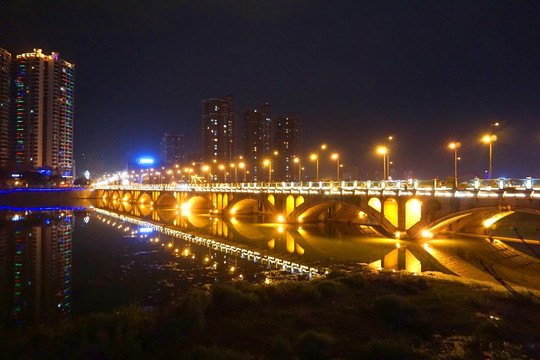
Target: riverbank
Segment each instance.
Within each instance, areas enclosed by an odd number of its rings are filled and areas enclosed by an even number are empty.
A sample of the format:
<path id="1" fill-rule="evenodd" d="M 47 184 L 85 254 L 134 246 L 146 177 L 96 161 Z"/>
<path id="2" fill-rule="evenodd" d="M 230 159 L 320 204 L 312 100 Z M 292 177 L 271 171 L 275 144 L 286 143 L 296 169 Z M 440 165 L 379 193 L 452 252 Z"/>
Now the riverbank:
<path id="1" fill-rule="evenodd" d="M 63 207 L 75 208 L 88 207 L 91 205 L 92 191 L 85 188 L 16 188 L 12 189 L 0 190 L 0 209 L 25 209 L 40 208 L 44 207 L 48 208 Z"/>
<path id="2" fill-rule="evenodd" d="M 151 358 L 190 359 L 409 359 L 507 358 L 536 359 L 540 345 L 540 332 L 536 325 L 540 320 L 540 303 L 538 297 L 525 291 L 514 295 L 477 282 L 462 283 L 430 275 L 420 276 L 398 273 L 365 272 L 332 272 L 325 278 L 308 281 L 253 284 L 243 281 L 215 285 L 208 291 L 191 291 L 166 308 L 147 311 L 133 305 L 108 314 L 100 314 L 32 328 L 16 334 L 0 334 L 0 357 L 5 359 L 78 358 L 142 359 Z"/>

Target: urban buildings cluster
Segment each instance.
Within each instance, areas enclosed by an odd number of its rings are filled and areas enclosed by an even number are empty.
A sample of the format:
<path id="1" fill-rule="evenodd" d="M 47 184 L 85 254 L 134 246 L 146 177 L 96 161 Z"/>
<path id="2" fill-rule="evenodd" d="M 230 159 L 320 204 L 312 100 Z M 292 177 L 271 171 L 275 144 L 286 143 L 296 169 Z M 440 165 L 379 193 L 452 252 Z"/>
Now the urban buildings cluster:
<path id="1" fill-rule="evenodd" d="M 63 60 L 58 53 L 53 52 L 49 55 L 44 54 L 41 49 L 35 49 L 31 52 L 12 56 L 10 52 L 0 47 L 0 167 L 14 171 L 31 171 L 59 175 L 71 179 L 74 175 L 73 136 L 74 114 L 74 64 Z"/>
<path id="2" fill-rule="evenodd" d="M 165 133 L 160 144 L 160 164 L 165 168 L 191 166 L 198 166 L 197 173 L 202 174 L 209 180 L 220 181 L 241 181 L 267 181 L 271 179 L 275 181 L 300 181 L 301 173 L 297 168 L 302 165 L 294 161 L 300 157 L 301 126 L 299 115 L 285 116 L 273 116 L 271 106 L 268 102 L 259 107 L 243 111 L 243 133 L 238 134 L 239 120 L 234 97 L 228 96 L 220 98 L 211 98 L 202 100 L 202 154 L 187 159 L 184 152 L 184 135 L 180 134 Z"/>

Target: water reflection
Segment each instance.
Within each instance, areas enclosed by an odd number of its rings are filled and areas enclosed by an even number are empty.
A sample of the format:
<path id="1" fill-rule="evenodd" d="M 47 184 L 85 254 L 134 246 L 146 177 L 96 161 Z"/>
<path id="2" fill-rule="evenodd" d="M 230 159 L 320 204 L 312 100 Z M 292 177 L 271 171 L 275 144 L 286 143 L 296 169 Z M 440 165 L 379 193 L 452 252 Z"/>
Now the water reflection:
<path id="1" fill-rule="evenodd" d="M 262 258 L 278 258 L 290 263 L 303 264 L 309 268 L 316 267 L 320 270 L 337 263 L 359 263 L 368 264 L 377 269 L 405 270 L 413 272 L 429 269 L 430 263 L 421 264 L 414 254 L 422 251 L 415 243 L 386 238 L 374 226 L 340 223 L 327 223 L 292 225 L 273 223 L 264 216 L 248 216 L 225 218 L 211 214 L 196 214 L 187 212 L 177 208 L 153 208 L 152 204 L 133 206 L 128 210 L 112 203 L 102 202 L 100 207 L 132 218 L 156 223 L 170 229 L 176 229 L 208 239 L 217 239 L 233 246 L 248 249 L 262 254 Z"/>
<path id="2" fill-rule="evenodd" d="M 540 288 L 540 281 L 535 281 L 540 270 L 540 261 L 520 251 L 513 243 L 492 241 L 492 237 L 488 235 L 453 234 L 449 237 L 442 233 L 439 238 L 416 242 L 391 239 L 383 236 L 375 226 L 339 223 L 328 223 L 289 225 L 274 223 L 263 216 L 225 218 L 211 214 L 192 214 L 176 207 L 155 209 L 151 203 L 143 206 L 135 205 L 122 213 L 137 219 L 162 225 L 164 229 L 175 229 L 207 239 L 216 239 L 234 247 L 246 248 L 261 254 L 261 259 L 277 259 L 274 263 L 270 262 L 264 263 L 279 269 L 282 263 L 294 264 L 323 270 L 336 264 L 367 264 L 374 269 L 403 270 L 415 273 L 429 271 L 436 271 L 481 280 L 496 282 L 501 278 L 513 284 Z M 120 213 L 123 207 L 104 202 L 99 206 Z M 522 226 L 528 222 L 538 224 L 538 219 L 528 219 Z M 294 271 L 292 266 L 283 269 Z M 511 219 L 501 220 L 501 225 Z"/>
<path id="3" fill-rule="evenodd" d="M 73 223 L 73 212 L 69 210 L 59 210 L 42 212 L 24 211 L 4 211 L 0 220 L 0 326 L 21 326 L 37 321 L 46 321 L 67 317 L 71 310 L 72 233 Z"/>

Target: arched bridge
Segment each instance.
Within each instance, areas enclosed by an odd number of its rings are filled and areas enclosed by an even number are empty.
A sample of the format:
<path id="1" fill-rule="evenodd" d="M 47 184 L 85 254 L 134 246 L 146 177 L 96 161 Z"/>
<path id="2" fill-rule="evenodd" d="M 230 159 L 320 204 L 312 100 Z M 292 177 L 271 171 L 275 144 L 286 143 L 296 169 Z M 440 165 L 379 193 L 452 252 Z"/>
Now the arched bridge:
<path id="1" fill-rule="evenodd" d="M 175 209 L 179 212 L 196 212 L 219 213 L 230 216 L 261 214 L 273 215 L 276 222 L 296 223 L 300 222 L 339 221 L 376 225 L 389 235 L 417 238 L 425 231 L 437 231 L 444 228 L 454 230 L 483 231 L 491 222 L 517 211 L 540 214 L 540 180 L 528 178 L 521 180 L 509 179 L 485 180 L 475 179 L 455 187 L 446 187 L 435 180 L 423 181 L 372 181 L 299 183 L 274 183 L 270 184 L 252 183 L 238 184 L 154 185 L 133 184 L 127 185 L 102 185 L 94 187 L 97 198 L 125 207 L 136 205 L 150 207 Z"/>

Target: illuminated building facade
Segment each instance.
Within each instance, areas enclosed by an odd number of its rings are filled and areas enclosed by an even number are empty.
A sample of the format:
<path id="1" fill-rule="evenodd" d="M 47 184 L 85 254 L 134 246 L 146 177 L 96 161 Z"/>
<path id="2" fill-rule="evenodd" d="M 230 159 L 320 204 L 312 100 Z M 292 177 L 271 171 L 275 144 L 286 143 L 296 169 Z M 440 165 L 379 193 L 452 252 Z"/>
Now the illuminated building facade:
<path id="1" fill-rule="evenodd" d="M 232 96 L 221 98 L 213 98 L 202 100 L 202 118 L 203 152 L 203 161 L 208 164 L 221 164 L 227 166 L 236 158 L 236 135 L 237 113 L 235 106 L 235 102 Z"/>
<path id="2" fill-rule="evenodd" d="M 300 118 L 297 114 L 292 116 L 278 117 L 274 124 L 274 135 L 273 148 L 278 151 L 277 159 L 275 161 L 275 181 L 299 181 L 297 166 L 294 162 L 294 157 L 300 157 L 301 125 Z"/>
<path id="3" fill-rule="evenodd" d="M 12 61 L 12 70 L 15 86 L 13 99 L 14 105 L 14 156 L 16 166 L 21 169 L 40 169 L 45 168 L 66 177 L 72 177 L 74 168 L 73 155 L 74 94 L 74 65 L 60 58 L 59 54 L 54 52 L 50 55 L 43 54 L 41 49 L 34 49 L 34 52 L 17 55 Z"/>
<path id="4" fill-rule="evenodd" d="M 10 143 L 10 123 L 9 125 L 10 117 L 10 82 L 11 54 L 7 51 L 0 48 L 0 168 L 8 166 L 8 161 L 10 157 L 11 148 Z"/>
<path id="5" fill-rule="evenodd" d="M 263 165 L 265 159 L 270 157 L 272 136 L 272 126 L 271 107 L 267 101 L 261 108 L 248 110 L 244 112 L 244 141 L 245 147 L 244 156 L 247 168 L 249 172 L 246 177 L 248 181 L 262 181 L 265 176 Z"/>
<path id="6" fill-rule="evenodd" d="M 184 134 L 175 134 L 165 133 L 161 140 L 160 147 L 160 153 L 161 163 L 165 165 L 170 165 L 177 164 L 182 165 L 184 162 Z"/>

